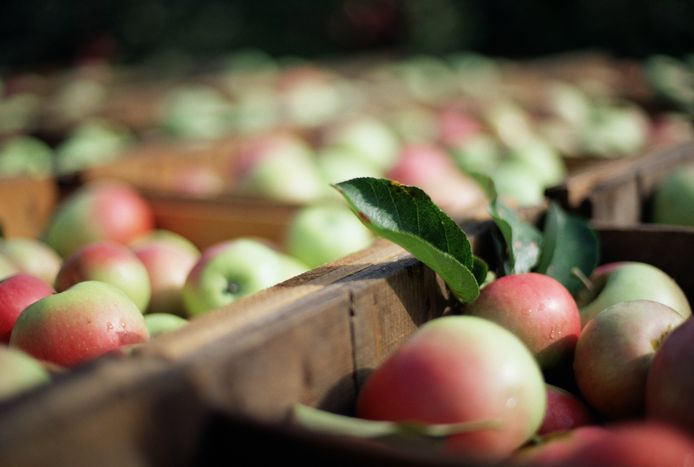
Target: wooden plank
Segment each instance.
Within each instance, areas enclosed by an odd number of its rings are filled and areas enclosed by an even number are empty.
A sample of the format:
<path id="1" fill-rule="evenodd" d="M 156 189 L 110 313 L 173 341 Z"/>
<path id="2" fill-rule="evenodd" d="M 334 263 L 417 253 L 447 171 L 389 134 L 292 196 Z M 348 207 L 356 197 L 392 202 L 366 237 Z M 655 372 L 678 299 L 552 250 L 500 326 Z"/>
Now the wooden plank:
<path id="1" fill-rule="evenodd" d="M 15 177 L 0 180 L 0 222 L 7 237 L 38 237 L 49 221 L 58 199 L 58 191 L 56 183 L 50 178 Z"/>

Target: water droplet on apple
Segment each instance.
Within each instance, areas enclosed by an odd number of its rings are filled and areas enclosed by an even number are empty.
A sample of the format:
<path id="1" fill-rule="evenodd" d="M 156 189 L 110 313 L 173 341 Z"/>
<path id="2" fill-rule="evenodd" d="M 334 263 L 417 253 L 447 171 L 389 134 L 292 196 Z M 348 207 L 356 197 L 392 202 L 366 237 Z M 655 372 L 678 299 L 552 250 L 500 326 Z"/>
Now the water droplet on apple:
<path id="1" fill-rule="evenodd" d="M 109 331 L 113 330 L 114 327 L 112 323 L 110 322 L 108 322 L 106 328 L 107 326 L 107 330 Z"/>

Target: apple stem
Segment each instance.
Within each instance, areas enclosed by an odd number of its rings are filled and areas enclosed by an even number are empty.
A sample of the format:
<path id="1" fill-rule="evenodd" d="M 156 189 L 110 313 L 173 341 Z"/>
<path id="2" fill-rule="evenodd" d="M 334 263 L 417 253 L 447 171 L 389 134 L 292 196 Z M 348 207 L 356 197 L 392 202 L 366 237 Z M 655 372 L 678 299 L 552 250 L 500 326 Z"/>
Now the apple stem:
<path id="1" fill-rule="evenodd" d="M 571 272 L 588 290 L 592 292 L 594 289 L 594 285 L 592 281 L 577 267 L 572 267 Z"/>

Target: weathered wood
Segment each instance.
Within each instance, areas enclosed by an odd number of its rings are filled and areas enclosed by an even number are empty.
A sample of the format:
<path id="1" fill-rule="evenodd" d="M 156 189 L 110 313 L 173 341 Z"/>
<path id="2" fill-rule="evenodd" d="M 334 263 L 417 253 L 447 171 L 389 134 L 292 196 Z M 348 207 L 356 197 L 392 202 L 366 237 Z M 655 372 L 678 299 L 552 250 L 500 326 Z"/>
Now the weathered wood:
<path id="1" fill-rule="evenodd" d="M 50 178 L 40 178 L 18 177 L 0 179 L 0 220 L 4 233 L 8 237 L 37 237 L 49 221 L 58 199 L 58 190 L 55 181 Z"/>

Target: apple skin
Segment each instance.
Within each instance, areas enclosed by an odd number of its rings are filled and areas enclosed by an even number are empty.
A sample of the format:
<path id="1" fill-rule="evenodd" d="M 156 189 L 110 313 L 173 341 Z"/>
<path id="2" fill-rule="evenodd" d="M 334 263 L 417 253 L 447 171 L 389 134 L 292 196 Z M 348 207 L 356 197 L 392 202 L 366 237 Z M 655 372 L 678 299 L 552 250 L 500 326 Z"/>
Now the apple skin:
<path id="1" fill-rule="evenodd" d="M 132 250 L 147 270 L 151 291 L 151 296 L 146 312 L 151 313 L 167 312 L 183 316 L 185 312 L 181 292 L 189 272 L 200 257 L 199 251 L 184 238 L 172 233 L 162 235 L 152 236 L 138 240 L 131 246 Z"/>
<path id="2" fill-rule="evenodd" d="M 16 274 L 20 272 L 17 266 L 8 258 L 1 254 L 0 255 L 0 280 L 11 276 Z"/>
<path id="3" fill-rule="evenodd" d="M 691 309 L 685 294 L 673 279 L 660 269 L 645 263 L 625 261 L 603 265 L 595 270 L 591 277 L 595 292 L 591 292 L 585 289 L 577 293 L 577 299 L 580 309 L 582 322 L 584 326 L 604 309 L 619 302 L 643 299 L 659 302 L 672 308 L 684 318 L 688 318 L 691 314 Z"/>
<path id="4" fill-rule="evenodd" d="M 114 242 L 103 241 L 91 243 L 80 248 L 65 260 L 56 278 L 55 287 L 59 293 L 79 282 L 95 280 L 107 283 L 116 287 L 123 291 L 141 311 L 146 310 L 151 296 L 151 288 L 147 269 L 134 253 L 125 246 Z"/>
<path id="5" fill-rule="evenodd" d="M 653 222 L 664 224 L 690 226 L 694 226 L 694 165 L 680 168 L 666 176 L 655 190 L 653 204 Z"/>
<path id="6" fill-rule="evenodd" d="M 370 375 L 358 397 L 357 416 L 368 419 L 435 424 L 494 420 L 501 423 L 500 427 L 452 435 L 445 440 L 445 450 L 466 457 L 492 461 L 500 460 L 527 441 L 538 429 L 544 416 L 546 404 L 545 384 L 538 365 L 523 343 L 511 333 L 493 322 L 473 316 L 450 316 L 432 320 L 421 327 L 377 369 Z"/>
<path id="7" fill-rule="evenodd" d="M 81 282 L 62 292 L 45 297 L 26 308 L 17 320 L 11 336 L 10 345 L 31 354 L 36 358 L 67 367 L 72 367 L 99 356 L 119 349 L 123 346 L 146 342 L 149 336 L 142 314 L 136 305 L 122 291 L 108 284 L 97 281 Z"/>
<path id="8" fill-rule="evenodd" d="M 58 254 L 53 249 L 43 242 L 32 238 L 12 237 L 0 241 L 0 255 L 3 255 L 12 261 L 18 268 L 22 272 L 33 275 L 52 285 L 63 261 Z"/>
<path id="9" fill-rule="evenodd" d="M 59 206 L 44 235 L 44 240 L 64 258 L 83 245 L 97 241 L 106 240 L 127 244 L 137 237 L 151 230 L 154 224 L 153 215 L 150 207 L 141 195 L 127 184 L 113 181 L 100 181 L 85 185 L 67 199 Z"/>
<path id="10" fill-rule="evenodd" d="M 144 320 L 151 339 L 157 336 L 174 330 L 188 323 L 188 321 L 180 316 L 168 313 L 151 313 L 144 316 Z"/>
<path id="11" fill-rule="evenodd" d="M 22 351 L 5 345 L 0 345 L 0 374 L 3 376 L 0 379 L 0 400 L 7 399 L 13 396 L 50 381 L 50 376 L 48 372 L 39 361 Z"/>
<path id="12" fill-rule="evenodd" d="M 384 122 L 372 116 L 362 116 L 340 122 L 330 127 L 323 138 L 325 145 L 346 147 L 351 149 L 355 155 L 381 172 L 387 172 L 396 164 L 400 147 L 400 142 L 395 132 Z"/>
<path id="13" fill-rule="evenodd" d="M 372 243 L 373 237 L 371 233 L 351 211 L 345 205 L 331 204 L 309 206 L 302 209 L 294 216 L 287 229 L 286 249 L 289 254 L 295 257 L 310 268 L 330 262 L 367 247 Z"/>
<path id="14" fill-rule="evenodd" d="M 607 417 L 614 419 L 641 416 L 644 410 L 646 382 L 649 367 L 658 346 L 672 330 L 681 324 L 684 320 L 676 311 L 660 303 L 647 300 L 635 300 L 615 304 L 600 313 L 584 327 L 576 347 L 574 362 L 574 371 L 577 385 L 588 404 Z"/>
<path id="15" fill-rule="evenodd" d="M 568 290 L 557 280 L 549 276 L 532 272 L 505 276 L 495 280 L 482 289 L 476 301 L 466 307 L 466 313 L 493 321 L 511 331 L 523 341 L 535 357 L 542 368 L 548 368 L 570 360 L 581 330 L 581 325 L 579 311 L 575 301 Z"/>
<path id="16" fill-rule="evenodd" d="M 303 139 L 289 132 L 276 132 L 255 137 L 244 142 L 232 162 L 231 170 L 236 189 L 240 194 L 263 197 L 287 203 L 308 203 L 328 195 L 328 184 L 323 178 L 315 161 L 313 151 Z"/>
<path id="17" fill-rule="evenodd" d="M 675 425 L 694 436 L 694 402 L 691 397 L 694 392 L 694 372 L 692 372 L 691 363 L 694 358 L 694 320 L 688 319 L 668 336 L 657 351 L 654 357 L 647 377 L 646 394 L 646 414 L 648 418 Z"/>
<path id="18" fill-rule="evenodd" d="M 518 159 L 510 158 L 506 158 L 495 168 L 491 175 L 498 193 L 500 197 L 513 206 L 527 207 L 541 205 L 544 201 L 544 184 L 542 178 L 529 164 Z"/>
<path id="19" fill-rule="evenodd" d="M 425 191 L 438 206 L 449 214 L 455 216 L 469 213 L 470 209 L 484 205 L 486 198 L 478 183 L 458 169 L 452 157 L 436 145 L 428 144 L 408 144 L 401 149 L 396 165 L 385 175 L 389 178 L 403 184 L 417 186 Z"/>
<path id="20" fill-rule="evenodd" d="M 184 305 L 189 315 L 193 316 L 205 313 L 229 304 L 242 297 L 255 293 L 301 273 L 307 270 L 306 266 L 257 240 L 249 238 L 241 238 L 211 246 L 205 250 L 186 278 L 182 293 Z"/>
<path id="21" fill-rule="evenodd" d="M 17 319 L 23 310 L 38 300 L 55 292 L 53 288 L 37 277 L 25 273 L 21 273 L 9 277 L 0 281 L 0 342 L 9 343 L 11 332 Z"/>
<path id="22" fill-rule="evenodd" d="M 583 443 L 568 456 L 560 465 L 568 467 L 603 466 L 643 467 L 690 466 L 694 457 L 694 440 L 672 427 L 655 423 L 634 422 L 611 427 L 602 435 Z"/>
<path id="23" fill-rule="evenodd" d="M 593 415 L 587 405 L 574 395 L 563 389 L 553 385 L 547 384 L 547 408 L 544 420 L 537 433 L 542 436 L 552 433 L 572 430 L 581 426 L 590 425 L 595 422 Z"/>
<path id="24" fill-rule="evenodd" d="M 584 445 L 606 435 L 608 431 L 605 427 L 597 425 L 586 425 L 567 431 L 554 433 L 544 438 L 539 444 L 527 446 L 522 448 L 516 452 L 502 465 L 510 467 L 559 467 L 565 465 L 566 460 L 577 450 Z"/>

